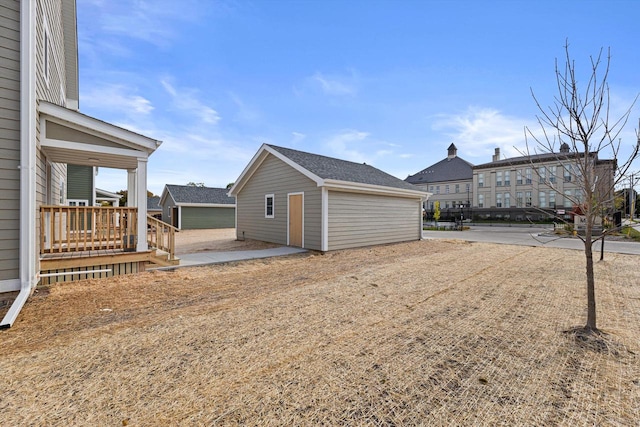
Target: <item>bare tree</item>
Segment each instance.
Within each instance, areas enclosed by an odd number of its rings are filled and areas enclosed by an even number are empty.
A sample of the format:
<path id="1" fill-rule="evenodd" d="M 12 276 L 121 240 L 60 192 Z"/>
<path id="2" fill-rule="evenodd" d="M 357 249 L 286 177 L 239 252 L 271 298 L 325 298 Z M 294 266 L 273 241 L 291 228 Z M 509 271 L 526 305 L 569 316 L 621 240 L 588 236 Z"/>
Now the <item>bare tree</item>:
<path id="1" fill-rule="evenodd" d="M 621 144 L 620 133 L 626 124 L 637 96 L 630 107 L 619 117 L 614 119 L 610 118 L 610 98 L 608 80 L 611 55 L 608 49 L 604 58 L 602 48 L 596 57 L 590 57 L 590 70 L 585 80 L 581 81 L 576 73 L 576 66 L 570 55 L 568 41 L 565 47 L 565 57 L 564 66 L 560 66 L 556 58 L 555 72 L 557 84 L 557 93 L 551 106 L 543 107 L 532 89 L 532 95 L 541 114 L 536 117 L 542 131 L 538 134 L 526 128 L 527 152 L 532 156 L 538 153 L 556 153 L 557 160 L 575 176 L 578 192 L 570 197 L 573 204 L 578 207 L 584 219 L 584 233 L 578 235 L 584 244 L 586 262 L 587 294 L 587 321 L 583 331 L 591 333 L 597 331 L 595 285 L 592 244 L 605 235 L 594 235 L 594 229 L 602 219 L 604 213 L 611 212 L 614 206 L 615 188 L 622 180 L 639 153 L 640 145 L 640 135 L 636 134 L 636 140 L 631 148 L 631 152 L 624 161 L 619 158 Z M 605 161 L 598 158 L 601 154 L 611 158 Z"/>

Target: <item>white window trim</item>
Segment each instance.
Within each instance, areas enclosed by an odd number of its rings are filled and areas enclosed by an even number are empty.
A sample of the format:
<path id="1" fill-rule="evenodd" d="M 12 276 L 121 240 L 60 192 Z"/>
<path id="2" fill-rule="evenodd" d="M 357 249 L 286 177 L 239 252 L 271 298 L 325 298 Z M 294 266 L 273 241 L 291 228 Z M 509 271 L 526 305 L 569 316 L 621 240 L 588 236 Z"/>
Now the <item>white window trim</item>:
<path id="1" fill-rule="evenodd" d="M 265 197 L 264 210 L 265 218 L 266 218 L 270 219 L 275 218 L 275 199 L 274 194 L 266 194 Z M 271 205 L 272 209 L 271 215 L 270 216 L 267 212 L 267 206 L 268 206 L 267 202 L 268 198 L 272 199 Z"/>

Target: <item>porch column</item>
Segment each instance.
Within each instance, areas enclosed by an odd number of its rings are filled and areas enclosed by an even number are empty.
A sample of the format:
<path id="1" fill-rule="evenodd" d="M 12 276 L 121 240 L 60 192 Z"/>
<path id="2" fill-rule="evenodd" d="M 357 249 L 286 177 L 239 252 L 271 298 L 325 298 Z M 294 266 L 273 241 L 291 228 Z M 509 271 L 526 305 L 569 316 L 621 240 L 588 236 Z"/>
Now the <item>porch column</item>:
<path id="1" fill-rule="evenodd" d="M 138 207 L 137 242 L 137 252 L 148 251 L 147 236 L 147 185 L 147 158 L 138 158 L 138 164 L 136 178 L 136 200 L 134 205 Z"/>
<path id="2" fill-rule="evenodd" d="M 136 177 L 137 171 L 134 169 L 128 169 L 127 172 L 128 173 L 127 180 L 127 202 L 126 206 L 130 207 L 137 206 L 136 202 L 137 198 L 136 193 L 137 188 Z"/>

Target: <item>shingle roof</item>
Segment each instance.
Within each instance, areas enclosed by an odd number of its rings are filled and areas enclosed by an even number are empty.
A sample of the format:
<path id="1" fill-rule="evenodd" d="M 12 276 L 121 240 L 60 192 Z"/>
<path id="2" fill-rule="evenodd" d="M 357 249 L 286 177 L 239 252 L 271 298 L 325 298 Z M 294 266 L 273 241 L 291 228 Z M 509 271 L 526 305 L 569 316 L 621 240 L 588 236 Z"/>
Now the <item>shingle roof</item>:
<path id="1" fill-rule="evenodd" d="M 227 196 L 229 190 L 225 188 L 217 188 L 175 185 L 167 184 L 166 187 L 168 192 L 169 192 L 176 203 L 191 203 L 214 204 L 235 204 L 235 198 Z"/>
<path id="2" fill-rule="evenodd" d="M 364 184 L 375 185 L 409 190 L 420 191 L 420 189 L 400 179 L 369 165 L 347 161 L 272 145 L 267 145 L 305 169 L 323 179 L 329 179 Z"/>
<path id="3" fill-rule="evenodd" d="M 417 173 L 406 178 L 405 181 L 414 184 L 425 184 L 435 182 L 441 182 L 461 180 L 468 180 L 473 178 L 472 164 L 459 157 L 448 157 L 428 167 Z"/>
<path id="4" fill-rule="evenodd" d="M 147 210 L 162 210 L 162 208 L 160 205 L 160 197 L 158 196 L 154 196 L 152 197 L 148 197 L 147 200 Z"/>

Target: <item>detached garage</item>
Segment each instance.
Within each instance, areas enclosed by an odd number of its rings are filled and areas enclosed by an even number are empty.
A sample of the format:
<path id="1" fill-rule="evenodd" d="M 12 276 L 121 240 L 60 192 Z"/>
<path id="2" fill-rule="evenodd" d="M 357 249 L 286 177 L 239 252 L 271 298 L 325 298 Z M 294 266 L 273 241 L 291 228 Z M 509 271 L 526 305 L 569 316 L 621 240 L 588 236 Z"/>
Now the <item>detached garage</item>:
<path id="1" fill-rule="evenodd" d="M 174 185 L 166 184 L 160 199 L 160 205 L 162 209 L 162 217 L 164 221 L 180 229 L 198 229 L 231 228 L 235 227 L 235 198 L 227 196 L 228 190 L 224 188 L 217 188 Z"/>
<path id="2" fill-rule="evenodd" d="M 272 145 L 263 144 L 228 193 L 236 198 L 237 216 L 237 239 L 253 239 L 323 251 L 422 239 L 422 204 L 430 195 L 418 188 L 369 165 L 356 163 Z"/>

